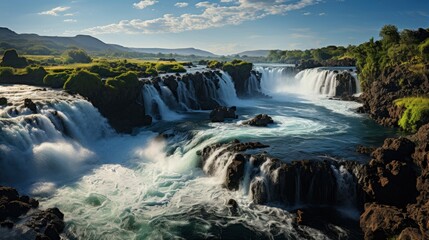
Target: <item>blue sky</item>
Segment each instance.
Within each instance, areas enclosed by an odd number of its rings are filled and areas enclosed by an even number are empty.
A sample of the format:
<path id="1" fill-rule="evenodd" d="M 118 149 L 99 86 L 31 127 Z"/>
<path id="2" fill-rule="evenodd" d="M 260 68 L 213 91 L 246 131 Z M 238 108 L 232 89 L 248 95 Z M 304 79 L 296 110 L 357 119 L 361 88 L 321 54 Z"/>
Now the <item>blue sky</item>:
<path id="1" fill-rule="evenodd" d="M 41 35 L 71 36 L 79 34 L 87 34 L 92 35 L 108 43 L 120 44 L 129 47 L 156 47 L 169 48 L 194 47 L 211 51 L 217 54 L 231 54 L 246 50 L 263 49 L 305 49 L 331 45 L 341 45 L 358 44 L 378 35 L 379 29 L 386 24 L 395 24 L 399 29 L 420 27 L 429 28 L 429 0 L 260 0 L 217 0 L 213 1 L 189 0 L 37 0 L 0 1 L 0 25 L 11 29 L 19 33 L 35 33 Z"/>

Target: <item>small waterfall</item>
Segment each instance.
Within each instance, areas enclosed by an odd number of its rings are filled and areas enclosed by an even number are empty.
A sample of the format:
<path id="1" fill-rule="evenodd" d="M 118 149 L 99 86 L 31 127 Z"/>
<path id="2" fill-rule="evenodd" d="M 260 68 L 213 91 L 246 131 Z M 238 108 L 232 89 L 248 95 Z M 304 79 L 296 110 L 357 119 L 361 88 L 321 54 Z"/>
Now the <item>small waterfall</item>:
<path id="1" fill-rule="evenodd" d="M 257 92 L 259 92 L 261 91 L 259 82 L 256 75 L 252 74 L 249 79 L 248 79 L 246 83 L 247 87 L 247 93 L 250 97 L 253 93 Z"/>
<path id="2" fill-rule="evenodd" d="M 227 73 L 223 72 L 221 72 L 221 76 L 218 76 L 220 86 L 218 90 L 219 100 L 221 100 L 222 101 L 224 105 L 230 106 L 234 105 L 239 101 L 234 84 L 231 78 Z M 254 75 L 251 76 L 254 77 Z"/>
<path id="3" fill-rule="evenodd" d="M 156 89 L 152 84 L 145 84 L 143 87 L 143 93 L 145 109 L 147 114 L 151 115 L 154 119 L 161 120 L 169 120 L 176 119 L 178 118 L 178 114 L 171 110 L 169 108 L 164 101 L 162 97 Z"/>
<path id="4" fill-rule="evenodd" d="M 258 66 L 254 69 L 262 74 L 261 83 L 262 91 L 267 94 L 275 94 L 288 92 L 291 93 L 298 93 L 306 95 L 319 95 L 332 97 L 336 96 L 340 96 L 345 92 L 351 95 L 351 94 L 360 93 L 360 84 L 355 71 L 349 71 L 348 69 L 340 68 L 318 68 L 308 69 L 298 72 L 295 76 L 295 69 L 291 66 L 276 66 L 272 67 L 262 66 Z M 349 72 L 351 76 L 347 82 L 340 82 L 338 78 L 339 74 L 344 74 Z"/>
<path id="5" fill-rule="evenodd" d="M 338 204 L 348 207 L 355 206 L 357 201 L 357 192 L 355 179 L 351 173 L 342 165 L 337 168 L 335 166 L 331 166 L 336 178 L 337 188 L 337 200 Z"/>

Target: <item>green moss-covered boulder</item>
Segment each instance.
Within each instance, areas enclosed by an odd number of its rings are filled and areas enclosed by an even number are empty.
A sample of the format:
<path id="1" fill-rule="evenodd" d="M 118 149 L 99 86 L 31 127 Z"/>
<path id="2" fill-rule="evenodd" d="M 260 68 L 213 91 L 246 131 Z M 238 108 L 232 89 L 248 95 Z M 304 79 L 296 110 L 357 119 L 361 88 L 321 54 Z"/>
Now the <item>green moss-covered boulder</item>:
<path id="1" fill-rule="evenodd" d="M 53 73 L 49 74 L 44 77 L 43 82 L 44 84 L 53 88 L 63 88 L 64 84 L 68 79 L 69 78 L 69 74 L 65 72 L 60 72 L 62 73 Z"/>
<path id="2" fill-rule="evenodd" d="M 64 53 L 64 56 L 67 63 L 88 63 L 92 62 L 92 60 L 91 58 L 84 50 L 80 49 L 71 49 L 73 50 L 69 50 Z"/>
<path id="3" fill-rule="evenodd" d="M 27 59 L 23 57 L 19 57 L 18 54 L 15 49 L 5 50 L 0 66 L 7 67 L 20 68 L 24 68 L 29 65 Z"/>
<path id="4" fill-rule="evenodd" d="M 235 87 L 238 95 L 241 96 L 245 95 L 247 86 L 246 86 L 248 78 L 250 77 L 253 66 L 253 64 L 251 63 L 239 60 L 233 60 L 232 62 L 228 62 L 224 64 L 223 65 L 223 70 L 229 74 L 234 82 Z"/>
<path id="5" fill-rule="evenodd" d="M 85 70 L 81 70 L 81 71 L 73 73 L 68 79 L 65 83 L 63 88 L 68 91 L 79 94 L 85 97 L 92 99 L 99 95 L 103 85 L 100 78 L 97 74 L 92 73 Z"/>
<path id="6" fill-rule="evenodd" d="M 186 72 L 186 70 L 181 64 L 177 63 L 157 63 L 155 67 L 158 72 L 175 73 L 181 73 Z"/>

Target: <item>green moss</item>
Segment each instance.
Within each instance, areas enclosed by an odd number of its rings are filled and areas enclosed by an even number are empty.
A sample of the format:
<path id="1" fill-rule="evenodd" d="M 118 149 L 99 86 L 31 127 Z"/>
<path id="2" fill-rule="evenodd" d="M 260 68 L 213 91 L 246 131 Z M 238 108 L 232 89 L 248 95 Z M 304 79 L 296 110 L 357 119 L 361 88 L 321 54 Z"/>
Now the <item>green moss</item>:
<path id="1" fill-rule="evenodd" d="M 44 84 L 49 86 L 53 88 L 62 88 L 69 77 L 69 74 L 65 72 L 60 72 L 62 73 L 53 73 L 49 74 L 44 77 L 43 82 Z"/>
<path id="2" fill-rule="evenodd" d="M 215 60 L 211 60 L 213 61 L 209 61 L 207 64 L 207 67 L 213 69 L 218 69 L 222 68 L 223 64 L 220 62 Z"/>
<path id="3" fill-rule="evenodd" d="M 407 97 L 409 98 L 404 98 L 396 100 L 395 103 L 396 106 L 403 107 L 406 109 L 398 123 L 401 128 L 405 130 L 414 132 L 418 130 L 418 128 L 424 124 L 429 122 L 429 98 L 417 97 Z"/>
<path id="4" fill-rule="evenodd" d="M 85 70 L 81 70 L 81 71 L 73 73 L 68 79 L 65 83 L 63 88 L 66 90 L 76 93 L 78 93 L 83 96 L 91 98 L 97 96 L 100 92 L 102 88 L 102 83 L 100 77 L 96 74 L 89 72 Z"/>
<path id="5" fill-rule="evenodd" d="M 158 72 L 172 73 L 181 73 L 186 72 L 186 70 L 181 64 L 177 63 L 168 63 L 162 62 L 164 63 L 157 63 L 155 67 Z"/>
<path id="6" fill-rule="evenodd" d="M 111 78 L 106 81 L 106 85 L 115 89 L 131 89 L 136 88 L 139 86 L 139 82 L 138 77 L 136 73 L 131 71 L 126 73 L 125 73 L 118 76 L 114 78 Z"/>

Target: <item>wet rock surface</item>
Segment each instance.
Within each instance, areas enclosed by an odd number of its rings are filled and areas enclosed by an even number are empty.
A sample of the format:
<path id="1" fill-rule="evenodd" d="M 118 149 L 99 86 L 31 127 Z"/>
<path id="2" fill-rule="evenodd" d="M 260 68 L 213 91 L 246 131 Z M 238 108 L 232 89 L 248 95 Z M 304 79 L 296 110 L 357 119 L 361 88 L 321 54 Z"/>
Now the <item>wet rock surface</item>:
<path id="1" fill-rule="evenodd" d="M 224 122 L 226 118 L 227 119 L 237 119 L 238 117 L 236 114 L 236 108 L 235 106 L 229 107 L 219 106 L 212 110 L 209 115 L 211 122 Z"/>
<path id="2" fill-rule="evenodd" d="M 273 119 L 269 116 L 265 114 L 258 114 L 258 115 L 251 119 L 243 122 L 244 125 L 247 125 L 261 127 L 266 127 L 270 124 L 272 124 L 274 123 Z"/>
<path id="3" fill-rule="evenodd" d="M 65 226 L 64 221 L 64 216 L 58 208 L 51 208 L 44 210 L 38 209 L 39 203 L 37 200 L 24 195 L 19 195 L 16 189 L 10 187 L 0 186 L 0 226 L 9 230 L 4 231 L 0 228 L 2 234 L 4 234 L 3 239 L 41 239 L 54 240 L 61 239 L 60 235 L 63 231 Z"/>

